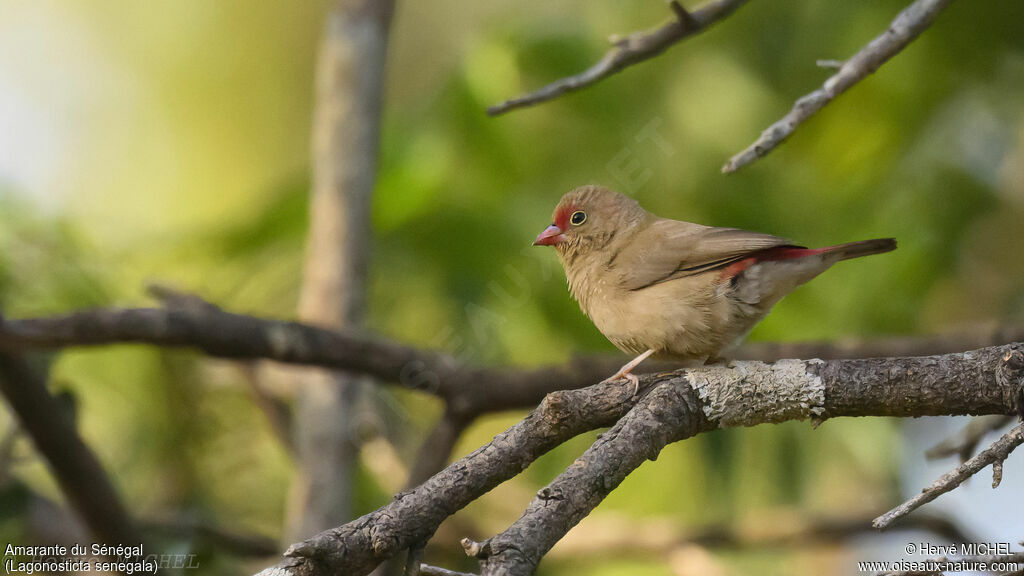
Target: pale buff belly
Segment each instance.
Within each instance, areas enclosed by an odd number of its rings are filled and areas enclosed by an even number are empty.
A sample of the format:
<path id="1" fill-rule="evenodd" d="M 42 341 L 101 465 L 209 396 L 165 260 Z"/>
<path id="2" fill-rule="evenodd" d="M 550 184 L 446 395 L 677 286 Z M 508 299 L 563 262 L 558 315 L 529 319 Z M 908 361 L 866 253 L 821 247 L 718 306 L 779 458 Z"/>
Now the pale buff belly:
<path id="1" fill-rule="evenodd" d="M 729 283 L 718 280 L 717 275 L 706 274 L 657 284 L 635 292 L 616 290 L 614 294 L 599 290 L 593 291 L 585 304 L 581 301 L 581 306 L 597 327 L 612 343 L 625 352 L 636 355 L 653 348 L 659 357 L 679 359 L 704 359 L 716 356 L 746 334 L 766 313 L 758 307 L 736 302 L 728 297 Z"/>

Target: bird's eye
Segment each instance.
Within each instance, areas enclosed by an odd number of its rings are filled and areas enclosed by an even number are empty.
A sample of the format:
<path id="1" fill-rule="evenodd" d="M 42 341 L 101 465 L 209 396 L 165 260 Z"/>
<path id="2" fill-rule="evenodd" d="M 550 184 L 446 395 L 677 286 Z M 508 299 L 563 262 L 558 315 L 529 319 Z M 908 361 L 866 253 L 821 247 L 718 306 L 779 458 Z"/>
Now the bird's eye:
<path id="1" fill-rule="evenodd" d="M 586 221 L 587 217 L 586 213 L 582 211 L 577 211 L 571 214 L 570 220 L 571 224 L 578 226 L 582 224 Z"/>

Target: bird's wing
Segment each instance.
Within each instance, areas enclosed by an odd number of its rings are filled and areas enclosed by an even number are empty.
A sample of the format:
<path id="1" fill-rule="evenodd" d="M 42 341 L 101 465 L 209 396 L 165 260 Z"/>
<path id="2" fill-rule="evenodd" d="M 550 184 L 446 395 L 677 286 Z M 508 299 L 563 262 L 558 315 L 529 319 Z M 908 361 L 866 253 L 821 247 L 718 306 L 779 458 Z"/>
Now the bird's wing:
<path id="1" fill-rule="evenodd" d="M 720 268 L 747 257 L 750 253 L 778 246 L 792 246 L 791 242 L 780 237 L 737 229 L 712 227 L 666 219 L 659 219 L 634 235 L 622 250 L 612 256 L 608 263 L 609 271 L 617 272 L 622 287 L 631 290 L 638 290 L 655 284 Z"/>

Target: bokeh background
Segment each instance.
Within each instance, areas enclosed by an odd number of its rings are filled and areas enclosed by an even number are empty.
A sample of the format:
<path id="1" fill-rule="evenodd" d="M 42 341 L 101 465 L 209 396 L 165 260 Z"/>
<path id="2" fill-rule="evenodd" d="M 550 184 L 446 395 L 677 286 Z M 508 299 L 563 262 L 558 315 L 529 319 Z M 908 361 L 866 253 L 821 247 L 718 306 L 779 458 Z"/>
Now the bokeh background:
<path id="1" fill-rule="evenodd" d="M 667 19 L 664 3 L 557 2 L 475 3 L 436 0 L 398 4 L 391 36 L 380 167 L 373 205 L 374 234 L 368 319 L 370 332 L 486 364 L 536 365 L 565 360 L 573 353 L 614 351 L 569 298 L 553 252 L 529 247 L 561 193 L 583 183 L 601 183 L 637 197 L 648 209 L 669 217 L 771 232 L 812 246 L 891 235 L 901 242 L 898 252 L 840 266 L 790 296 L 750 335 L 753 340 L 803 340 L 927 334 L 987 324 L 1024 324 L 1024 4 L 1011 0 L 954 3 L 916 43 L 797 131 L 780 149 L 734 176 L 721 176 L 719 167 L 831 73 L 814 65 L 819 58 L 846 58 L 887 26 L 904 2 L 752 2 L 711 31 L 581 93 L 494 119 L 483 114 L 486 106 L 585 68 L 603 54 L 609 34 L 648 28 Z M 147 281 L 164 281 L 238 312 L 294 318 L 301 279 L 307 221 L 313 69 L 327 2 L 0 0 L 0 304 L 6 316 L 48 315 L 91 306 L 152 304 L 143 291 Z M 119 346 L 51 355 L 52 387 L 75 398 L 80 431 L 100 456 L 134 514 L 144 517 L 186 515 L 280 539 L 293 464 L 246 392 L 241 370 L 190 352 Z M 718 431 L 675 445 L 631 476 L 579 529 L 599 533 L 686 530 L 712 525 L 776 526 L 819 515 L 870 515 L 934 478 L 917 446 L 902 448 L 905 423 L 879 418 Z M 877 537 L 864 536 L 847 545 L 681 550 L 667 555 L 552 552 L 542 574 L 847 573 Z M 358 514 L 385 504 L 441 407 L 431 396 L 376 388 L 394 461 L 364 455 L 356 498 Z M 532 495 L 588 446 L 593 434 L 569 442 L 458 515 L 477 540 L 501 530 L 521 514 Z M 0 540 L 25 542 L 34 536 L 20 504 L 26 488 L 60 502 L 60 492 L 25 440 L 5 478 Z M 511 412 L 484 418 L 467 431 L 455 451 L 462 456 L 522 416 Z M 263 564 L 210 549 L 200 551 L 211 573 L 243 573 Z M 450 567 L 471 569 L 454 538 L 434 544 L 429 556 Z M 1008 483 L 991 495 L 1019 506 L 1008 463 Z"/>

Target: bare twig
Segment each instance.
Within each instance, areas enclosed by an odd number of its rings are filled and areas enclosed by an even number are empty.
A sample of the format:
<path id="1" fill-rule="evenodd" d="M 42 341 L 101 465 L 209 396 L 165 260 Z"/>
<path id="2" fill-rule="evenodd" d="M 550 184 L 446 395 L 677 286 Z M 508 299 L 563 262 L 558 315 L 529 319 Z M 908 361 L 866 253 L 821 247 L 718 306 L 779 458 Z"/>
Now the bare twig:
<path id="1" fill-rule="evenodd" d="M 655 29 L 633 33 L 622 38 L 613 38 L 614 47 L 598 62 L 584 72 L 558 80 L 534 92 L 489 107 L 487 113 L 493 117 L 514 109 L 530 106 L 554 99 L 564 94 L 585 88 L 630 66 L 657 56 L 673 45 L 688 37 L 703 31 L 745 4 L 747 0 L 711 0 L 692 12 L 687 12 L 676 2 L 671 2 L 670 7 L 676 15 L 675 19 Z"/>
<path id="2" fill-rule="evenodd" d="M 872 73 L 887 61 L 900 52 L 930 26 L 937 16 L 953 0 L 916 0 L 896 17 L 885 32 L 878 36 L 852 57 L 844 62 L 836 73 L 827 80 L 821 88 L 798 99 L 789 113 L 783 118 L 766 129 L 751 146 L 732 157 L 722 168 L 722 173 L 732 173 L 769 153 L 793 133 L 798 126 L 816 113 L 835 98 Z"/>
<path id="3" fill-rule="evenodd" d="M 998 473 L 994 474 L 993 487 L 998 486 L 998 480 L 1001 475 L 1001 464 L 1014 449 L 1024 442 L 1024 423 L 1015 427 L 985 450 L 965 462 L 955 469 L 943 475 L 919 494 L 874 520 L 873 524 L 876 529 L 885 529 L 893 522 L 921 506 L 954 489 L 970 477 L 989 465 L 999 463 Z"/>

